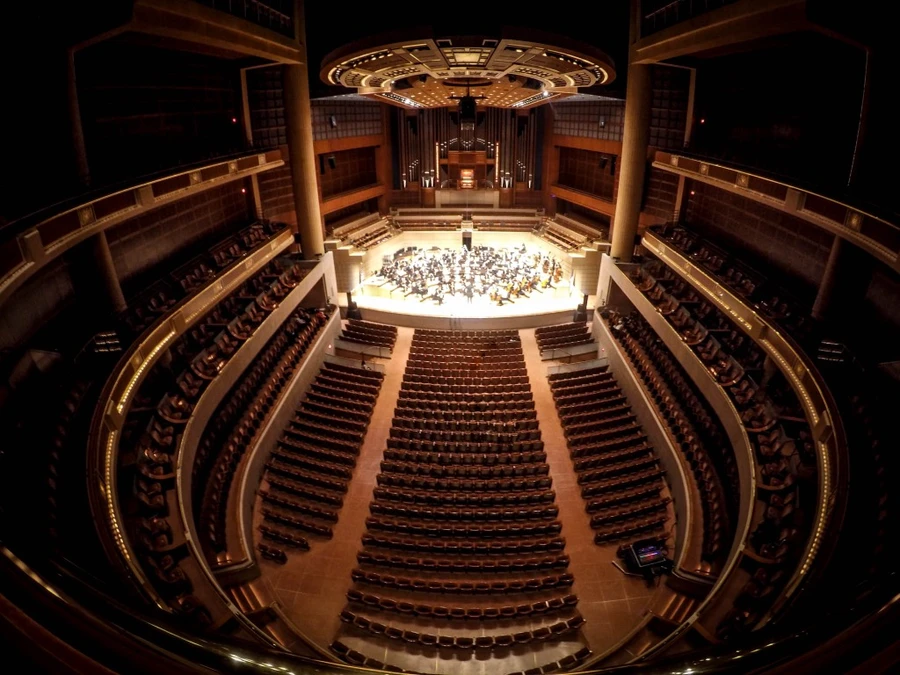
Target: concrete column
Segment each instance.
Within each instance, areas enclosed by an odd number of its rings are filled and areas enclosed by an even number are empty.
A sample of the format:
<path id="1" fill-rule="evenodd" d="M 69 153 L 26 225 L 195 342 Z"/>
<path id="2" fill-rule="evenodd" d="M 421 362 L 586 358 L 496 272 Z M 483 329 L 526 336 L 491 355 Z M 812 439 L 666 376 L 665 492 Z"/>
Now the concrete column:
<path id="1" fill-rule="evenodd" d="M 106 233 L 103 230 L 89 239 L 98 282 L 97 286 L 105 295 L 104 299 L 113 312 L 119 313 L 125 310 L 127 306 L 114 264 Z"/>
<path id="2" fill-rule="evenodd" d="M 645 65 L 628 64 L 625 117 L 622 151 L 619 166 L 619 183 L 614 220 L 611 236 L 611 256 L 625 262 L 631 261 L 634 248 L 634 239 L 637 234 L 648 148 L 651 94 L 650 67 Z"/>
<path id="3" fill-rule="evenodd" d="M 113 261 L 106 234 L 101 231 L 85 240 L 65 253 L 69 266 L 69 272 L 76 295 L 90 321 L 101 320 L 112 314 L 116 314 L 126 310 L 127 306 Z"/>
<path id="4" fill-rule="evenodd" d="M 324 255 L 324 235 L 321 218 L 312 127 L 312 119 L 307 65 L 284 65 L 284 94 L 286 127 L 298 233 L 303 256 L 309 260 Z M 295 35 L 301 47 L 302 59 L 306 62 L 305 35 L 305 21 L 302 0 L 296 0 L 294 13 Z"/>
<path id="5" fill-rule="evenodd" d="M 821 320 L 825 319 L 834 298 L 837 278 L 845 245 L 844 241 L 840 236 L 835 236 L 829 256 L 811 312 L 814 319 Z"/>
<path id="6" fill-rule="evenodd" d="M 91 181 L 81 118 L 77 87 L 75 61 L 75 53 L 74 49 L 68 49 L 66 54 L 67 62 L 67 98 L 69 110 L 69 119 L 75 165 L 75 170 L 78 182 L 83 186 L 88 187 Z"/>
<path id="7" fill-rule="evenodd" d="M 684 222 L 686 219 L 687 200 L 685 199 L 686 189 L 686 177 L 682 175 L 679 175 L 676 193 L 676 198 L 673 211 L 673 222 Z"/>
<path id="8" fill-rule="evenodd" d="M 869 254 L 841 237 L 835 236 L 818 291 L 811 313 L 816 320 L 822 321 L 831 318 L 834 308 L 848 308 L 853 307 L 864 301 L 874 270 Z"/>

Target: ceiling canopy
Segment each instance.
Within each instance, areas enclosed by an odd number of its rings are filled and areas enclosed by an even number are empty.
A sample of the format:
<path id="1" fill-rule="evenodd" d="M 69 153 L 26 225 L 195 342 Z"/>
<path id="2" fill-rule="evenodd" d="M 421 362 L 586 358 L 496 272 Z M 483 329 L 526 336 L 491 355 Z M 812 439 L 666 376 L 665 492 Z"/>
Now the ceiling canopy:
<path id="1" fill-rule="evenodd" d="M 378 44 L 377 38 L 345 47 L 328 55 L 323 62 L 321 77 L 325 83 L 354 89 L 358 94 L 410 109 L 454 106 L 459 98 L 472 94 L 480 106 L 511 108 L 526 108 L 578 93 L 579 89 L 611 83 L 616 77 L 612 60 L 603 52 L 584 45 L 564 47 L 550 44 L 543 40 L 508 38 L 466 37 L 409 39 Z M 557 44 L 566 42 L 559 37 Z"/>

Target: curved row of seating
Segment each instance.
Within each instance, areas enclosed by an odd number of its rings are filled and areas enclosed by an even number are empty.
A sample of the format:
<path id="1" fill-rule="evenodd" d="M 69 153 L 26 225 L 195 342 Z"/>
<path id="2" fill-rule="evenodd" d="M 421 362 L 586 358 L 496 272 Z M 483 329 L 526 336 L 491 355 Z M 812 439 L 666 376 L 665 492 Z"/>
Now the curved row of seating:
<path id="1" fill-rule="evenodd" d="M 325 361 L 322 365 L 268 460 L 261 487 L 258 491 L 259 511 L 262 515 L 259 530 L 262 538 L 288 545 L 301 550 L 309 550 L 308 534 L 330 539 L 365 435 L 383 378 L 382 373 Z"/>
<path id="2" fill-rule="evenodd" d="M 815 332 L 815 327 L 807 309 L 781 286 L 730 253 L 682 226 L 666 225 L 654 229 L 654 233 L 700 266 L 727 287 L 768 320 L 778 324 L 790 333 L 802 344 Z"/>
<path id="3" fill-rule="evenodd" d="M 245 256 L 262 243 L 272 238 L 287 226 L 283 223 L 262 220 L 255 222 L 215 246 L 207 253 L 196 257 L 180 266 L 169 275 L 148 287 L 129 303 L 129 308 L 119 316 L 119 323 L 131 335 L 138 335 L 185 297 L 207 284 L 236 260 Z"/>
<path id="4" fill-rule="evenodd" d="M 416 331 L 395 414 L 357 560 L 342 629 L 366 663 L 368 653 L 409 669 L 416 658 L 408 653 L 392 658 L 406 644 L 441 649 L 441 658 L 458 658 L 452 652 L 479 649 L 491 660 L 507 658 L 510 647 L 535 645 L 575 633 L 584 621 L 574 610 L 578 597 L 553 591 L 572 585 L 558 514 L 518 335 L 515 331 L 477 332 Z M 464 378 L 445 383 L 440 376 L 449 363 L 464 359 L 469 365 Z M 515 629 L 502 635 L 472 634 L 498 622 Z M 550 612 L 561 616 L 555 625 L 535 625 L 537 618 Z M 453 594 L 453 607 L 433 602 L 433 593 Z M 503 594 L 503 603 L 486 602 L 487 594 Z M 356 609 L 361 606 L 380 615 L 362 616 Z M 465 619 L 466 630 L 447 622 Z M 492 673 L 503 666 L 490 664 Z M 348 641 L 339 634 L 336 644 Z"/>
<path id="5" fill-rule="evenodd" d="M 269 411 L 275 403 L 320 329 L 324 326 L 333 307 L 317 311 L 298 308 L 270 341 L 221 403 L 208 424 L 199 443 L 192 472 L 194 512 L 199 514 L 200 538 L 212 563 L 216 562 L 216 554 L 227 550 L 226 525 L 230 487 L 237 468 L 263 425 Z"/>
<path id="6" fill-rule="evenodd" d="M 701 503 L 703 526 L 703 560 L 712 562 L 725 552 L 734 534 L 733 524 L 739 502 L 740 488 L 735 458 L 724 432 L 700 402 L 699 398 L 687 384 L 687 379 L 673 362 L 667 350 L 652 333 L 648 325 L 635 314 L 622 318 L 610 312 L 611 333 L 620 343 L 651 396 L 652 400 L 684 460 L 690 467 Z"/>
<path id="7" fill-rule="evenodd" d="M 126 518 L 129 539 L 138 543 L 137 558 L 148 578 L 163 598 L 178 612 L 190 612 L 188 619 L 199 625 L 209 624 L 211 618 L 203 603 L 191 593 L 194 584 L 178 563 L 189 555 L 179 519 L 169 520 L 169 514 L 175 509 L 174 468 L 182 431 L 203 391 L 266 317 L 308 271 L 289 256 L 272 261 L 209 311 L 192 329 L 175 341 L 170 350 L 171 358 L 158 361 L 145 378 L 127 414 L 120 443 L 120 498 Z M 235 320 L 242 320 L 245 332 L 232 331 Z"/>
<path id="8" fill-rule="evenodd" d="M 360 631 L 366 631 L 374 635 L 426 647 L 438 647 L 461 650 L 475 649 L 480 650 L 507 650 L 517 645 L 524 645 L 534 642 L 560 639 L 567 635 L 580 629 L 585 622 L 580 613 L 566 620 L 532 630 L 526 630 L 508 634 L 472 636 L 456 635 L 439 635 L 402 628 L 356 613 L 351 610 L 343 610 L 340 615 L 341 621 L 351 625 Z"/>
<path id="9" fill-rule="evenodd" d="M 664 488 L 658 459 L 614 378 L 605 365 L 581 370 L 549 375 L 549 382 L 586 507 L 591 516 L 591 526 L 596 530 L 595 543 L 602 544 L 639 534 L 650 535 L 662 534 L 668 518 L 669 497 L 660 496 Z"/>
<path id="10" fill-rule="evenodd" d="M 678 332 L 733 401 L 754 447 L 758 470 L 757 512 L 762 514 L 749 538 L 748 553 L 742 559 L 742 566 L 752 577 L 732 608 L 716 629 L 721 638 L 751 630 L 775 600 L 797 562 L 809 532 L 809 519 L 806 514 L 814 510 L 818 484 L 815 449 L 810 430 L 794 393 L 781 374 L 765 376 L 762 350 L 751 340 L 741 342 L 733 354 L 726 345 L 737 330 L 725 314 L 702 299 L 695 299 L 694 291 L 659 263 L 643 271 L 640 288 Z"/>

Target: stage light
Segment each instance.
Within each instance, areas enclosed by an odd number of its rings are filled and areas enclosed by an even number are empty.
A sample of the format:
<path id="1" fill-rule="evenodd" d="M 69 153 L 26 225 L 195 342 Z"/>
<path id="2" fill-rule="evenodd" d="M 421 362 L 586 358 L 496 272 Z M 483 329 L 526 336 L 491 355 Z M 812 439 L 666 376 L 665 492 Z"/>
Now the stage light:
<path id="1" fill-rule="evenodd" d="M 232 123 L 237 123 L 237 119 L 236 117 L 232 117 L 232 120 L 231 118 Z"/>
<path id="2" fill-rule="evenodd" d="M 241 192 L 242 194 L 246 194 L 246 188 L 241 188 Z"/>
<path id="3" fill-rule="evenodd" d="M 700 124 L 705 124 L 705 118 L 701 118 L 700 120 Z"/>

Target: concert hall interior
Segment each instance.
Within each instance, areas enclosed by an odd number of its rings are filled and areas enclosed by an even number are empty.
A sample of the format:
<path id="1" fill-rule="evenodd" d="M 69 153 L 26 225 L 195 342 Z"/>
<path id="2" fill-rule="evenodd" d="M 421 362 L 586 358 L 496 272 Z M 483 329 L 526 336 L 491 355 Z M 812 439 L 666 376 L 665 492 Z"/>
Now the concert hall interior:
<path id="1" fill-rule="evenodd" d="M 327 3 L 298 0 L 114 0 L 56 4 L 42 1 L 4 6 L 4 170 L 0 217 L 0 640 L 8 673 L 110 674 L 428 673 L 433 675 L 883 673 L 900 671 L 899 431 L 889 421 L 900 405 L 900 206 L 893 96 L 899 54 L 889 3 L 812 0 L 609 0 L 588 5 Z"/>

